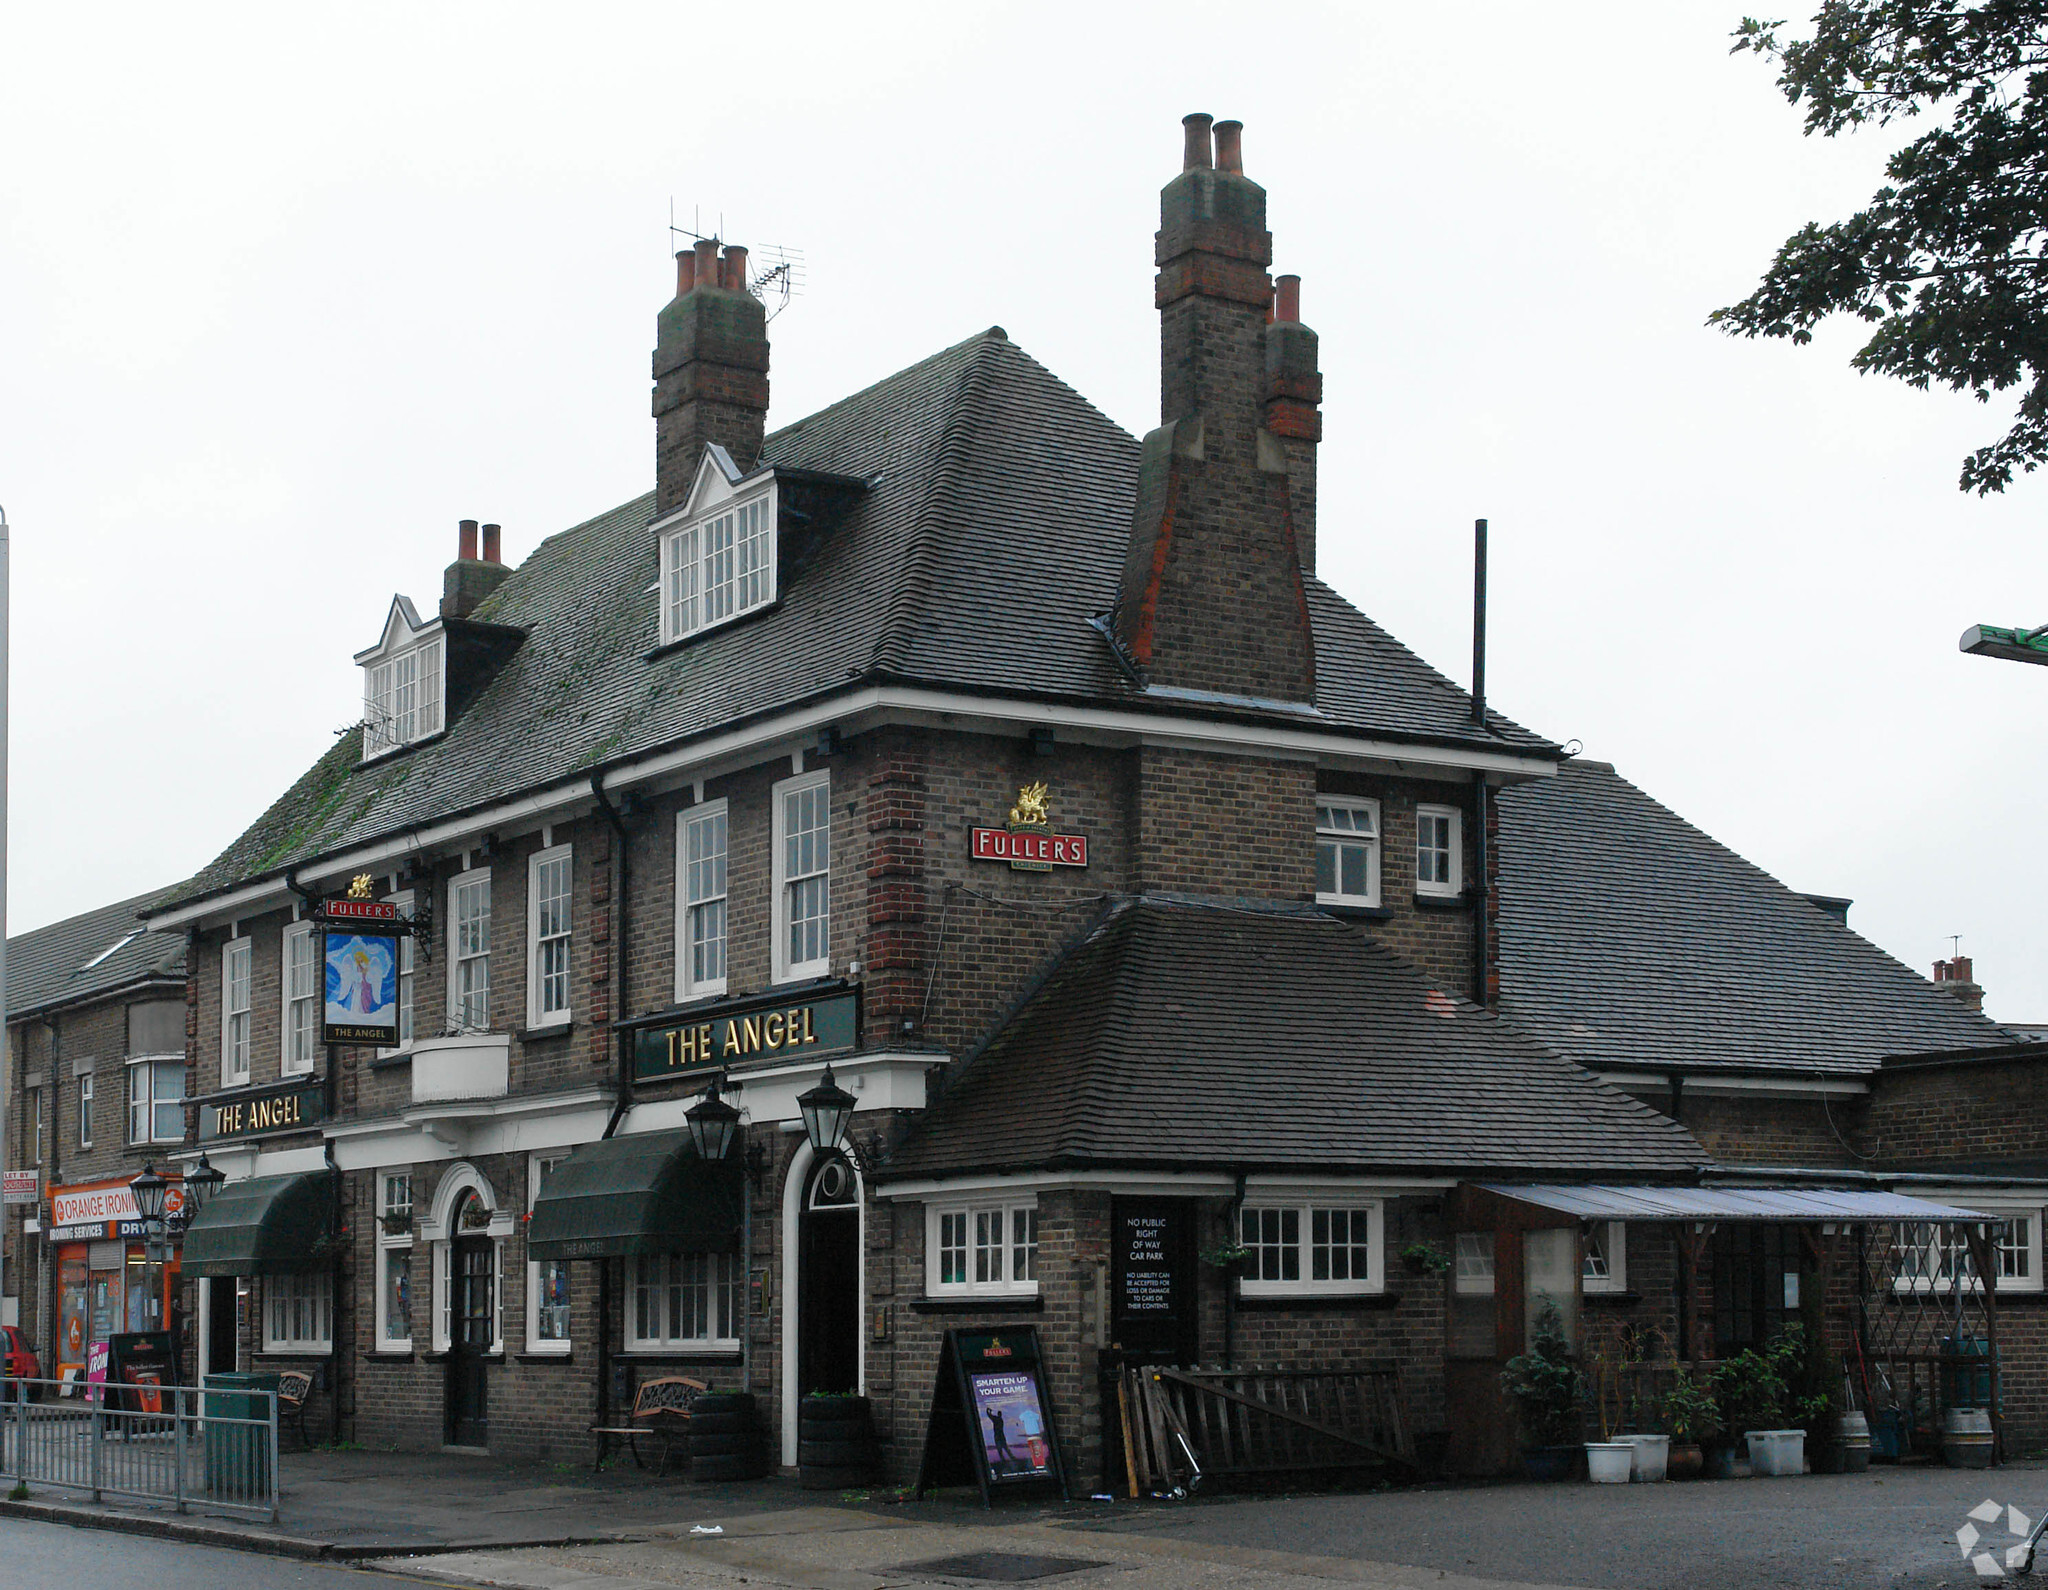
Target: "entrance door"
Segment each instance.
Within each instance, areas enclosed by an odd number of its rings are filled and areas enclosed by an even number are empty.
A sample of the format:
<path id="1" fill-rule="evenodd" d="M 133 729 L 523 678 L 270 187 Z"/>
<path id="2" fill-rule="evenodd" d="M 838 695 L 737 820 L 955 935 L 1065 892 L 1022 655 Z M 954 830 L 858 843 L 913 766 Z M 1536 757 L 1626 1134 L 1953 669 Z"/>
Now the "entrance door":
<path id="1" fill-rule="evenodd" d="M 1772 1224 L 1729 1223 L 1717 1226 L 1711 1243 L 1715 1355 L 1725 1357 L 1743 1349 L 1761 1347 L 1790 1318 L 1799 1318 L 1804 1261 L 1797 1227 Z"/>
<path id="2" fill-rule="evenodd" d="M 1198 1332 L 1193 1213 L 1189 1200 L 1117 1198 L 1112 1203 L 1112 1347 L 1123 1363 L 1192 1364 L 1198 1357 Z"/>
<path id="3" fill-rule="evenodd" d="M 488 1443 L 487 1396 L 487 1356 L 495 1336 L 494 1249 L 490 1239 L 469 1237 L 456 1240 L 451 1254 L 451 1336 L 446 1399 L 446 1440 L 449 1445 L 483 1447 Z"/>
<path id="4" fill-rule="evenodd" d="M 207 1360 L 201 1372 L 208 1374 L 236 1372 L 237 1342 L 237 1298 L 238 1282 L 235 1278 L 220 1277 L 209 1280 L 207 1287 Z"/>
<path id="5" fill-rule="evenodd" d="M 843 1158 L 834 1156 L 821 1159 L 812 1170 L 799 1218 L 798 1312 L 799 1316 L 798 1393 L 856 1393 L 859 1389 L 860 1268 L 858 1195 L 853 1171 Z"/>

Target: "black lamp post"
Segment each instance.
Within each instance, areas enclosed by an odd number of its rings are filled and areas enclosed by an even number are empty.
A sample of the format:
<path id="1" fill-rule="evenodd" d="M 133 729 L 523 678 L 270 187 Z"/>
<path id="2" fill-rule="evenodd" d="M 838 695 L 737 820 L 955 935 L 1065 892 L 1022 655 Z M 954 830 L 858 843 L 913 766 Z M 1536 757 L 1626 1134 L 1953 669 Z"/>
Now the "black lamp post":
<path id="1" fill-rule="evenodd" d="M 143 1172 L 131 1180 L 130 1187 L 144 1231 L 147 1261 L 152 1271 L 151 1313 L 156 1315 L 156 1323 L 161 1324 L 162 1291 L 162 1269 L 165 1259 L 165 1234 L 164 1219 L 169 1181 L 155 1170 L 153 1163 L 147 1163 Z"/>
<path id="2" fill-rule="evenodd" d="M 827 1063 L 818 1085 L 798 1096 L 797 1100 L 804 1122 L 808 1139 L 814 1151 L 821 1154 L 846 1152 L 864 1174 L 869 1169 L 865 1157 L 848 1133 L 848 1125 L 856 1104 L 855 1096 L 835 1084 L 831 1065 Z"/>
<path id="3" fill-rule="evenodd" d="M 720 1098 L 722 1077 L 714 1076 L 705 1095 L 685 1116 L 693 1143 L 700 1157 L 708 1162 L 722 1161 L 727 1155 L 740 1123 L 740 1112 Z"/>

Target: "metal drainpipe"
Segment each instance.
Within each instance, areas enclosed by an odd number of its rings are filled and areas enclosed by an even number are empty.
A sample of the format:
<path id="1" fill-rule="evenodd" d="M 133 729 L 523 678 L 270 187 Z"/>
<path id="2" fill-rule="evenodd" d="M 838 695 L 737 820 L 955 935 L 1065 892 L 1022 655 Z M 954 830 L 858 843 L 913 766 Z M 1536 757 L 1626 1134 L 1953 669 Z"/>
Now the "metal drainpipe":
<path id="1" fill-rule="evenodd" d="M 614 1108 L 600 1140 L 610 1140 L 633 1103 L 630 1034 L 618 1033 L 617 1024 L 625 1015 L 629 869 L 628 838 L 622 817 L 604 790 L 604 769 L 591 772 L 591 791 L 615 838 L 613 921 L 613 1030 L 618 1046 L 617 1091 Z M 611 1424 L 611 1355 L 609 1347 L 613 1260 L 600 1257 L 597 1357 L 597 1403 L 599 1424 Z"/>
<path id="2" fill-rule="evenodd" d="M 1474 1003 L 1484 1008 L 1490 1006 L 1490 957 L 1491 851 L 1488 829 L 1490 798 L 1485 773 L 1474 774 L 1475 841 L 1473 846 L 1478 885 L 1474 894 Z"/>
<path id="3" fill-rule="evenodd" d="M 1226 1273 L 1224 1277 L 1224 1332 L 1223 1359 L 1225 1368 L 1234 1368 L 1234 1277 Z M 1228 1242 L 1235 1247 L 1241 1240 L 1242 1226 L 1241 1215 L 1246 1193 L 1247 1174 L 1241 1170 L 1236 1176 L 1234 1196 L 1229 1211 Z"/>

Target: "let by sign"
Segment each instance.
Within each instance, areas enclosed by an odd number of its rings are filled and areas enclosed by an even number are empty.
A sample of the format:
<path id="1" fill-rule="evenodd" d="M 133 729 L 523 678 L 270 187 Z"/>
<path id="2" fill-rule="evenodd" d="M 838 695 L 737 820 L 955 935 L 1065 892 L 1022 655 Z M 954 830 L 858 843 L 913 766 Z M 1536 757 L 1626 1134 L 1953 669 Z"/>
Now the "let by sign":
<path id="1" fill-rule="evenodd" d="M 857 998 L 850 990 L 816 998 L 716 1007 L 682 1021 L 639 1029 L 635 1034 L 634 1077 L 644 1081 L 689 1071 L 781 1057 L 807 1058 L 854 1047 L 858 1037 Z"/>

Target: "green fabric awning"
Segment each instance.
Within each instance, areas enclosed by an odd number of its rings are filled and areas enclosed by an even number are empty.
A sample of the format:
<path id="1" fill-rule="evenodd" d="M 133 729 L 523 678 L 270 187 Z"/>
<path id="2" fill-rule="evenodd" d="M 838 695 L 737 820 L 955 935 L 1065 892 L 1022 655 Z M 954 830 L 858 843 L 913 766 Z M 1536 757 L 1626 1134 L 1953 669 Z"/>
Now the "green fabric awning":
<path id="1" fill-rule="evenodd" d="M 736 1148 L 724 1161 L 708 1163 L 698 1157 L 687 1129 L 617 1137 L 581 1146 L 551 1170 L 535 1201 L 528 1230 L 528 1254 L 533 1259 L 580 1259 L 677 1251 L 731 1251 L 739 1245 L 746 1181 Z"/>
<path id="2" fill-rule="evenodd" d="M 325 1169 L 289 1175 L 255 1178 L 223 1184 L 187 1226 L 182 1242 L 181 1271 L 185 1276 L 222 1277 L 271 1274 L 314 1269 L 326 1262 L 314 1247 L 332 1228 L 333 1174 Z"/>

